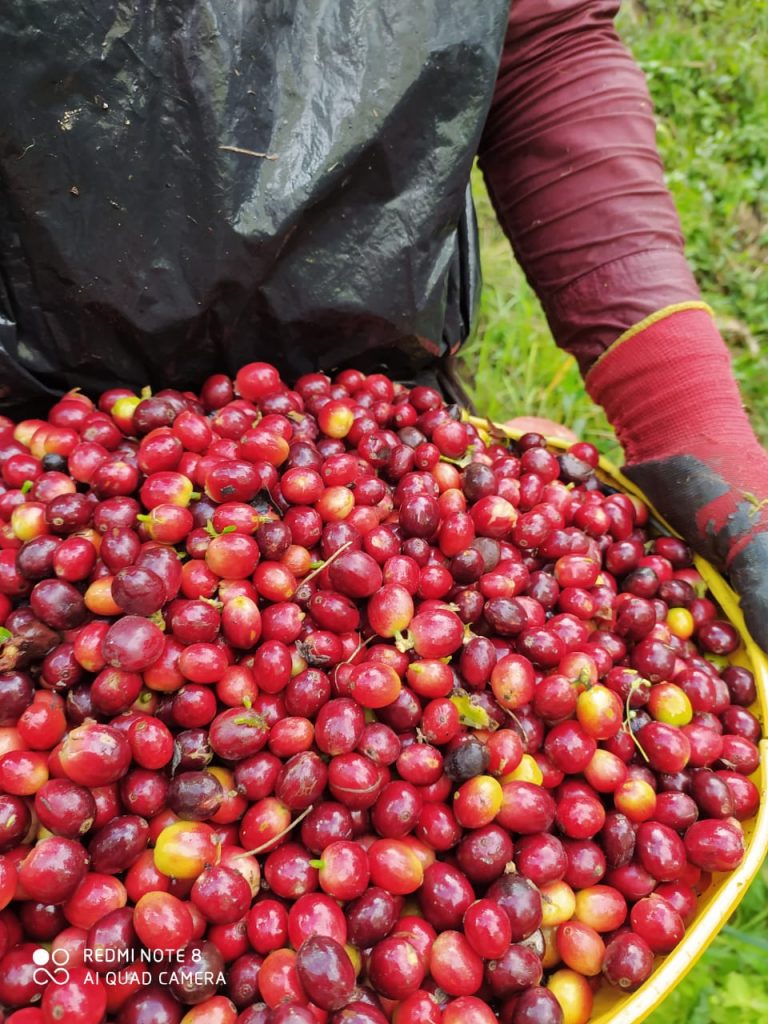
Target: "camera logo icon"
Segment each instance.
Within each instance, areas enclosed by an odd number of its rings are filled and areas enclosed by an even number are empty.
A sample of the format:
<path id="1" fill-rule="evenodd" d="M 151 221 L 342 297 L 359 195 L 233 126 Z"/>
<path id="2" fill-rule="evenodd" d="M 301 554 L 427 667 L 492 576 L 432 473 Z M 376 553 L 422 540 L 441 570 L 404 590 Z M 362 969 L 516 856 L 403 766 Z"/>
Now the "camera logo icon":
<path id="1" fill-rule="evenodd" d="M 33 975 L 34 984 L 43 985 L 48 983 L 61 984 L 69 981 L 70 975 L 65 965 L 69 963 L 70 955 L 66 949 L 58 949 L 50 952 L 43 948 L 37 948 L 32 955 L 32 959 L 36 966 Z"/>

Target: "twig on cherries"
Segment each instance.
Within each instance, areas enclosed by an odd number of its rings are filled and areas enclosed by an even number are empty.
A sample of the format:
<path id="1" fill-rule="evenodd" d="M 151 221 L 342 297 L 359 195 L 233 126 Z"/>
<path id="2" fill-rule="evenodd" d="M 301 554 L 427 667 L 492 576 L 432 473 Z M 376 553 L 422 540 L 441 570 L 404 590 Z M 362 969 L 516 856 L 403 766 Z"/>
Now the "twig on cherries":
<path id="1" fill-rule="evenodd" d="M 312 580 L 317 576 L 341 554 L 351 546 L 353 540 L 349 540 L 343 544 L 324 561 L 319 565 L 308 575 L 300 580 L 299 586 L 303 586 Z"/>
<path id="2" fill-rule="evenodd" d="M 287 827 L 264 843 L 256 848 L 236 855 L 235 859 L 239 859 L 246 856 L 255 856 L 265 851 L 271 847 L 279 840 L 289 833 L 313 810 L 313 805 L 310 805 L 290 823 Z"/>
<path id="3" fill-rule="evenodd" d="M 640 678 L 633 680 L 630 685 L 626 700 L 625 711 L 625 718 L 624 727 L 630 736 L 646 763 L 650 763 L 650 759 L 644 749 L 631 727 L 631 720 L 635 717 L 636 713 L 630 706 L 631 700 L 634 692 L 642 686 L 645 680 Z"/>

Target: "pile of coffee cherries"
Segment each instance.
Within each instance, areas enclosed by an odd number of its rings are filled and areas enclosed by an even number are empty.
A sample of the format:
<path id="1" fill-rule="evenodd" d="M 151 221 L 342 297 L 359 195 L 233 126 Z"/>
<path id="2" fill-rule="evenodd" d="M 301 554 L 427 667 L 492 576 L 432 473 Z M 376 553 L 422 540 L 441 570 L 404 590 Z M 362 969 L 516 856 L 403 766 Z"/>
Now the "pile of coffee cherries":
<path id="1" fill-rule="evenodd" d="M 732 871 L 745 856 L 741 823 L 756 813 L 759 722 L 749 709 L 757 697 L 751 671 L 730 662 L 740 638 L 707 595 L 684 542 L 651 534 L 644 504 L 599 483 L 595 447 L 580 442 L 558 456 L 533 432 L 514 443 L 470 424 L 430 386 L 406 388 L 377 373 L 307 374 L 290 389 L 269 364 L 207 379 L 200 393 L 108 391 L 97 402 L 71 391 L 42 420 L 0 421 L 0 1004 L 8 1024 L 301 1024 L 585 1024 L 600 984 L 633 991 L 683 938 L 712 873 Z"/>

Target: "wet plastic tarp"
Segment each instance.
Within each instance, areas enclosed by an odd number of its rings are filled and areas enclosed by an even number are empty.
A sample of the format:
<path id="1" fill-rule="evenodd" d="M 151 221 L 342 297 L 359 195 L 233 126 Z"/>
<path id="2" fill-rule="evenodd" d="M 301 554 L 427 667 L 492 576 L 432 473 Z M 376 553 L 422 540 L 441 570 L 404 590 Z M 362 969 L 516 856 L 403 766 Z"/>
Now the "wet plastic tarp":
<path id="1" fill-rule="evenodd" d="M 113 385 L 191 386 L 211 372 L 231 372 L 250 359 L 270 358 L 290 377 L 320 367 L 384 363 L 396 370 L 413 367 L 457 347 L 467 335 L 477 281 L 477 258 L 467 180 L 495 79 L 509 0 L 460 5 L 450 0 L 1 0 L 0 16 L 0 405 L 78 385 L 91 393 Z"/>

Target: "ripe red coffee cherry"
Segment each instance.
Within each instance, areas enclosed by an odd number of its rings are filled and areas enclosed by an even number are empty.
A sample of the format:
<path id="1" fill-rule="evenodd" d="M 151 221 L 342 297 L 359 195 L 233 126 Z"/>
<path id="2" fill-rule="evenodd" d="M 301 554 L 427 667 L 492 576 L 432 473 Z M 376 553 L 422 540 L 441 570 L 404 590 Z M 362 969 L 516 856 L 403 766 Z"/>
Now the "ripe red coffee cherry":
<path id="1" fill-rule="evenodd" d="M 653 951 L 646 941 L 638 935 L 630 931 L 617 936 L 607 944 L 603 963 L 603 974 L 611 984 L 626 991 L 634 991 L 649 977 L 653 969 L 654 957 Z"/>
<path id="2" fill-rule="evenodd" d="M 88 722 L 71 731 L 63 741 L 59 754 L 59 762 L 63 772 L 71 781 L 87 787 L 102 786 L 115 782 L 125 774 L 131 759 L 130 747 L 124 735 L 112 727 L 94 722 Z"/>
<path id="3" fill-rule="evenodd" d="M 395 935 L 383 939 L 374 946 L 369 963 L 369 976 L 374 989 L 386 998 L 404 1000 L 418 990 L 426 974 L 426 965 L 412 944 L 404 937 Z"/>
<path id="4" fill-rule="evenodd" d="M 34 894 L 44 904 L 61 904 L 66 902 L 74 893 L 86 873 L 88 865 L 88 857 L 83 847 L 76 841 L 63 837 L 57 836 L 38 842 L 18 867 L 19 880 L 26 891 Z"/>
<path id="5" fill-rule="evenodd" d="M 485 960 L 495 960 L 502 956 L 511 943 L 512 929 L 509 919 L 504 910 L 491 900 L 481 899 L 469 905 L 463 916 L 463 931 L 475 951 Z"/>
<path id="6" fill-rule="evenodd" d="M 685 930 L 683 922 L 678 913 L 663 899 L 652 895 L 638 901 L 633 907 L 630 913 L 630 920 L 633 930 L 648 943 L 654 953 L 669 953 L 681 940 Z"/>
<path id="7" fill-rule="evenodd" d="M 710 819 L 696 822 L 689 827 L 684 836 L 684 842 L 688 858 L 692 863 L 706 871 L 730 871 L 740 864 L 744 855 L 745 847 L 743 834 L 736 824 Z"/>

